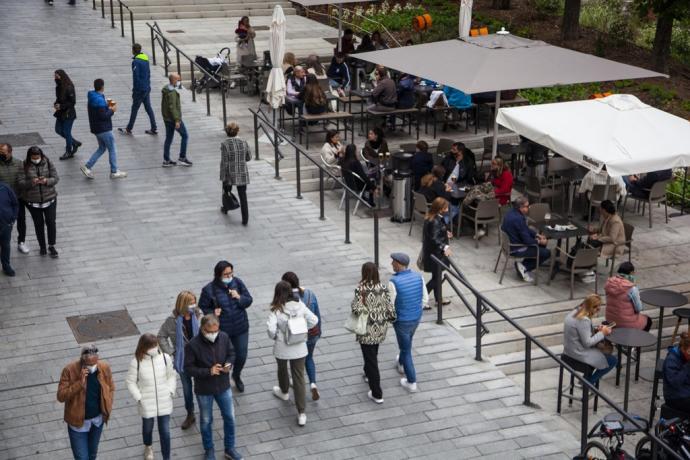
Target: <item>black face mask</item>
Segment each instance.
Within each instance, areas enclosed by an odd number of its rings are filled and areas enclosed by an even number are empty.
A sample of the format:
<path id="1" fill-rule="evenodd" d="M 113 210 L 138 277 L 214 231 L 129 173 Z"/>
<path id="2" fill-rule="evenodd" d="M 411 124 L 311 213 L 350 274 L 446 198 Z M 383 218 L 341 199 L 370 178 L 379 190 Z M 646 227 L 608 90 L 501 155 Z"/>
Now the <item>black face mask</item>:
<path id="1" fill-rule="evenodd" d="M 9 163 L 11 162 L 11 158 L 10 156 L 0 155 L 0 161 L 1 161 L 5 163 Z"/>

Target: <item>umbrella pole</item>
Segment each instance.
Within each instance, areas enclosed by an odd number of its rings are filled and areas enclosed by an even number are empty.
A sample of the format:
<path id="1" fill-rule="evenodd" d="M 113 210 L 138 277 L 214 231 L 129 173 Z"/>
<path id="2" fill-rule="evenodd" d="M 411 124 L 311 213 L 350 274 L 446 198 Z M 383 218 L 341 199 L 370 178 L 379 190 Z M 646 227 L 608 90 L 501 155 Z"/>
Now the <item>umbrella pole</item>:
<path id="1" fill-rule="evenodd" d="M 342 13 L 343 7 L 341 2 L 339 5 L 338 3 L 338 39 L 337 48 L 338 52 L 342 51 L 341 47 L 342 27 Z"/>
<path id="2" fill-rule="evenodd" d="M 500 107 L 501 91 L 496 91 L 495 106 L 495 111 L 493 119 L 493 129 L 492 152 L 492 160 L 496 156 L 497 152 L 498 137 L 498 131 L 497 114 Z"/>
<path id="3" fill-rule="evenodd" d="M 604 195 L 604 200 L 607 200 L 608 198 L 610 182 L 610 177 L 607 173 L 607 178 L 605 186 Z"/>

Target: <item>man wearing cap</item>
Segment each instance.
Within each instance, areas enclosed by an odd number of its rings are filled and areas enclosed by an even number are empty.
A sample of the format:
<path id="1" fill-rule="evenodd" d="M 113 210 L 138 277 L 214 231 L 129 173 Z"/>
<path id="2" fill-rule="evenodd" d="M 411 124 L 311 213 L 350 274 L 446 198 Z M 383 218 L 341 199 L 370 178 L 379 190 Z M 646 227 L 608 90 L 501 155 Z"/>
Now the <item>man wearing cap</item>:
<path id="1" fill-rule="evenodd" d="M 412 343 L 414 334 L 421 319 L 423 307 L 428 303 L 428 294 L 424 286 L 424 282 L 421 274 L 408 268 L 410 260 L 409 255 L 402 253 L 391 253 L 392 267 L 395 273 L 391 278 L 388 286 L 391 298 L 395 306 L 397 316 L 397 320 L 393 323 L 399 348 L 399 354 L 397 358 L 397 368 L 399 373 L 406 375 L 400 381 L 401 386 L 412 392 L 417 392 L 416 375 L 412 357 Z"/>
<path id="2" fill-rule="evenodd" d="M 98 349 L 92 345 L 82 349 L 80 359 L 72 362 L 63 369 L 57 391 L 57 401 L 65 403 L 64 414 L 64 420 L 68 425 L 68 431 L 70 443 L 74 458 L 78 460 L 96 460 L 98 447 L 103 428 L 111 413 L 115 388 L 110 367 L 105 361 L 100 361 L 98 355 Z"/>

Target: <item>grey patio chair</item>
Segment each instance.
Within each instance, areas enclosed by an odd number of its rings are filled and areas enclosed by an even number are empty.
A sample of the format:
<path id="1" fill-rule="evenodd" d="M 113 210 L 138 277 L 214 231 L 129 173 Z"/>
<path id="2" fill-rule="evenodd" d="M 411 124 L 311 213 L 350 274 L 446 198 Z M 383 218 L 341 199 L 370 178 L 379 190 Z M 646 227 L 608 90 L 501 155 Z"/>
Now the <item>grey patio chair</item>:
<path id="1" fill-rule="evenodd" d="M 337 178 L 342 179 L 342 172 L 340 166 L 328 164 L 324 159 L 322 154 L 319 154 L 322 165 L 327 170 Z M 332 190 L 334 190 L 338 181 L 334 179 L 330 175 L 326 175 L 325 182 L 329 180 L 333 181 Z"/>
<path id="2" fill-rule="evenodd" d="M 551 281 L 555 274 L 553 273 L 556 259 L 560 261 L 561 268 L 558 270 L 570 273 L 570 299 L 574 298 L 574 289 L 575 275 L 593 271 L 595 278 L 595 288 L 594 292 L 597 293 L 598 289 L 598 262 L 599 250 L 594 248 L 583 247 L 579 249 L 573 257 L 567 251 L 562 249 L 560 246 L 556 246 L 551 263 L 549 280 L 547 284 L 550 285 Z M 573 261 L 569 268 L 567 265 L 569 261 Z"/>
<path id="3" fill-rule="evenodd" d="M 452 145 L 456 142 L 452 139 L 445 138 L 441 138 L 438 143 L 433 157 L 434 159 L 434 165 L 438 165 L 441 164 L 446 153 L 450 152 Z"/>
<path id="4" fill-rule="evenodd" d="M 550 205 L 547 203 L 533 203 L 535 204 L 530 204 L 529 209 L 527 216 L 527 222 L 531 225 L 542 222 L 546 221 L 546 215 L 550 213 L 551 219 L 558 219 L 562 217 L 555 213 L 551 213 Z"/>
<path id="5" fill-rule="evenodd" d="M 430 205 L 427 201 L 425 196 L 421 193 L 412 191 L 413 201 L 413 208 L 411 216 L 410 227 L 408 232 L 408 236 L 410 236 L 415 219 L 419 215 L 423 221 Z"/>
<path id="6" fill-rule="evenodd" d="M 628 261 L 631 262 L 633 235 L 635 228 L 634 226 L 630 224 L 624 223 L 625 241 L 617 244 L 614 244 L 616 249 L 621 246 L 625 247 L 624 252 L 624 255 L 626 251 L 628 255 Z M 616 251 L 614 250 L 613 256 L 606 258 L 607 267 L 610 260 L 611 266 L 609 276 L 613 276 L 613 274 L 616 258 Z"/>
<path id="7" fill-rule="evenodd" d="M 480 201 L 476 207 L 470 206 L 461 206 L 458 224 L 458 233 L 462 226 L 463 217 L 473 222 L 474 224 L 474 234 L 476 236 L 480 225 L 485 225 L 487 236 L 488 234 L 488 224 L 493 223 L 499 223 L 500 221 L 499 204 L 497 199 L 492 199 L 490 200 Z M 464 215 L 465 209 L 474 211 L 474 215 Z M 475 247 L 478 248 L 479 244 L 479 238 L 475 238 Z"/>
<path id="8" fill-rule="evenodd" d="M 663 203 L 665 210 L 665 220 L 668 224 L 668 213 L 666 197 L 666 188 L 670 180 L 657 182 L 650 188 L 648 199 L 632 196 L 631 194 L 627 194 L 624 201 L 623 210 L 623 217 L 628 199 L 636 201 L 638 206 L 642 203 L 642 215 L 644 215 L 645 209 L 645 205 L 649 203 L 649 228 L 652 228 L 652 203 L 660 204 Z"/>
<path id="9" fill-rule="evenodd" d="M 524 258 L 519 256 L 513 255 L 511 249 L 525 247 L 525 245 L 519 244 L 511 244 L 509 237 L 505 232 L 501 230 L 499 239 L 500 243 L 500 247 L 494 270 L 496 274 L 502 254 L 505 256 L 505 260 L 499 280 L 499 284 L 501 284 L 509 261 L 512 258 L 517 261 L 523 260 Z M 538 245 L 533 245 L 536 250 L 536 263 L 537 269 L 533 270 L 534 280 L 535 287 L 538 283 L 538 277 L 539 257 Z"/>
<path id="10" fill-rule="evenodd" d="M 531 176 L 526 178 L 526 183 L 525 194 L 530 198 L 535 198 L 529 201 L 540 202 L 546 199 L 551 201 L 551 205 L 553 208 L 553 198 L 562 193 L 562 190 L 555 190 L 548 186 L 544 186 L 539 178 Z"/>
<path id="11" fill-rule="evenodd" d="M 404 144 L 400 144 L 400 149 L 405 152 L 412 153 L 416 152 L 416 143 L 402 143 Z"/>
<path id="12" fill-rule="evenodd" d="M 599 208 L 604 200 L 606 189 L 606 185 L 594 185 L 590 195 L 588 210 L 588 225 L 591 225 L 593 211 Z M 609 184 L 608 196 L 615 198 L 612 200 L 615 204 L 616 200 L 617 186 Z"/>

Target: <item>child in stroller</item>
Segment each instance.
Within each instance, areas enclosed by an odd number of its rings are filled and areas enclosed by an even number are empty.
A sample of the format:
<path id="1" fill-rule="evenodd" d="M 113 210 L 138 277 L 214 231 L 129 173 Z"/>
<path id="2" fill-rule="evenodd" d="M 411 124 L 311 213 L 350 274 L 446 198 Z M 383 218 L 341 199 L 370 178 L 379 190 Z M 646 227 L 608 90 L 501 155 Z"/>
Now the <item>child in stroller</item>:
<path id="1" fill-rule="evenodd" d="M 218 52 L 214 57 L 208 58 L 197 55 L 194 62 L 207 73 L 203 73 L 203 76 L 195 82 L 194 89 L 199 93 L 207 88 L 211 89 L 220 87 L 220 85 L 225 83 L 230 76 L 230 49 L 227 46 Z M 234 88 L 234 82 L 232 82 L 230 88 Z"/>

